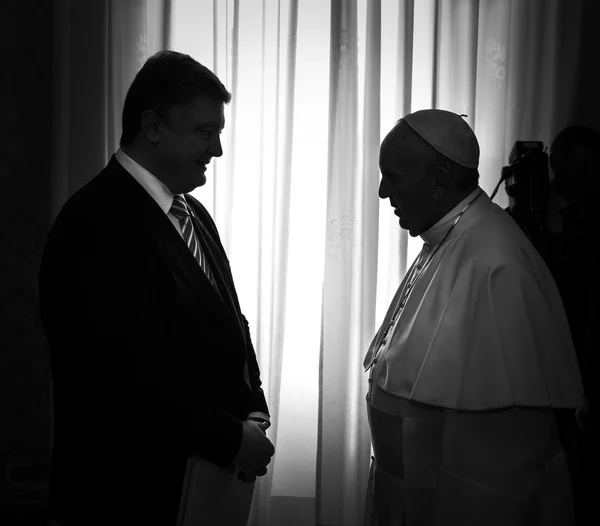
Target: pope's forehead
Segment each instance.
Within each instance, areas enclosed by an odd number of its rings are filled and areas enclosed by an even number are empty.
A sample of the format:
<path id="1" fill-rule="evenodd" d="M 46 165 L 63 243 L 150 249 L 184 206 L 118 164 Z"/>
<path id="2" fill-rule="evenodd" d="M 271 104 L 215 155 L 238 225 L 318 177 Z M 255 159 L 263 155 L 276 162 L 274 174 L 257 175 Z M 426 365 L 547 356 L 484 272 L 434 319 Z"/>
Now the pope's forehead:
<path id="1" fill-rule="evenodd" d="M 419 145 L 420 136 L 419 138 L 408 125 L 398 125 L 388 133 L 381 144 L 380 153 L 380 162 L 392 163 L 401 161 L 407 158 Z"/>

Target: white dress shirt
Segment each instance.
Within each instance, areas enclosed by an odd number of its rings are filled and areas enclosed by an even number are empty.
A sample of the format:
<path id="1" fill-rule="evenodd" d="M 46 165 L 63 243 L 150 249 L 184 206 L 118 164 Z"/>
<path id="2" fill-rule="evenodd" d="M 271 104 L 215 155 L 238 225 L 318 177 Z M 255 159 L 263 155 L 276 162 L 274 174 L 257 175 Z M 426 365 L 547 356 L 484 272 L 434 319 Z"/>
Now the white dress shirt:
<path id="1" fill-rule="evenodd" d="M 174 194 L 161 181 L 140 165 L 119 148 L 115 155 L 116 159 L 123 167 L 148 193 L 155 201 L 161 209 L 167 216 L 176 229 L 183 238 L 181 228 L 177 219 L 170 211 L 173 202 Z"/>

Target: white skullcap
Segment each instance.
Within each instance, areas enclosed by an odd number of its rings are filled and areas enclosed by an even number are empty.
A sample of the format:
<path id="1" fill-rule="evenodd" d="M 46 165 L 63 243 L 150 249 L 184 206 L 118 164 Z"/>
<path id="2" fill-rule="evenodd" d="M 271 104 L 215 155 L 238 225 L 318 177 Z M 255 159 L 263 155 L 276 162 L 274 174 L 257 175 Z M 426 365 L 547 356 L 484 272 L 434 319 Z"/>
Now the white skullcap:
<path id="1" fill-rule="evenodd" d="M 442 155 L 463 166 L 474 169 L 478 168 L 480 150 L 475 134 L 469 125 L 461 116 L 448 111 L 436 109 L 427 109 L 406 115 L 403 119 L 413 130 Z"/>

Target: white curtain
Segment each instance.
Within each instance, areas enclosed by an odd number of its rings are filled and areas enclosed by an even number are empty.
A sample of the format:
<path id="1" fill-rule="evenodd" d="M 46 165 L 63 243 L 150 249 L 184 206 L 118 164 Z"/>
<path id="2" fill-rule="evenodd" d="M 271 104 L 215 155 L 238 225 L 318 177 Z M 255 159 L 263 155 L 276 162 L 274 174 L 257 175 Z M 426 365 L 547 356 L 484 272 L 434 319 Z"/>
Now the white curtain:
<path id="1" fill-rule="evenodd" d="M 52 214 L 54 218 L 68 197 L 104 167 L 118 146 L 121 130 L 121 112 L 127 89 L 136 73 L 150 55 L 168 46 L 170 19 L 170 0 L 54 0 L 54 21 L 52 98 L 53 103 L 52 156 Z"/>
<path id="2" fill-rule="evenodd" d="M 433 106 L 464 114 L 481 141 L 481 186 L 491 194 L 516 139 L 550 140 L 561 124 L 555 97 L 560 20 L 564 1 L 459 0 L 238 0 L 220 1 L 174 0 L 171 48 L 188 53 L 214 70 L 234 94 L 228 114 L 223 158 L 215 163 L 208 185 L 193 193 L 213 211 L 228 251 L 242 304 L 251 325 L 274 422 L 270 435 L 278 448 L 267 477 L 259 480 L 251 525 L 307 525 L 352 526 L 361 524 L 370 456 L 370 441 L 365 409 L 366 377 L 362 370 L 362 357 L 404 272 L 420 248 L 420 242 L 402 233 L 386 202 L 378 200 L 378 148 L 383 137 L 403 114 Z M 502 206 L 508 206 L 503 188 L 495 200 Z"/>
<path id="3" fill-rule="evenodd" d="M 250 525 L 255 526 L 361 526 L 370 454 L 370 440 L 365 408 L 366 376 L 362 370 L 362 357 L 407 267 L 420 249 L 420 242 L 402 232 L 387 203 L 378 200 L 378 148 L 383 137 L 403 114 L 433 106 L 464 114 L 479 138 L 481 185 L 490 195 L 515 140 L 549 140 L 569 122 L 574 93 L 576 45 L 565 36 L 576 35 L 580 20 L 580 0 L 182 0 L 131 0 L 90 2 L 96 9 L 63 0 L 56 2 L 79 12 L 79 25 L 101 15 L 104 47 L 94 51 L 98 63 L 84 65 L 86 48 L 64 52 L 56 63 L 64 81 L 54 104 L 64 110 L 57 122 L 55 169 L 58 205 L 83 182 L 78 174 L 96 174 L 116 148 L 120 132 L 120 114 L 126 89 L 144 60 L 159 48 L 168 47 L 189 54 L 216 72 L 234 97 L 227 108 L 222 157 L 210 165 L 207 185 L 193 192 L 214 216 L 230 259 L 242 307 L 249 321 L 273 422 L 269 435 L 277 447 L 268 475 L 258 480 Z M 72 94 L 90 82 L 81 71 L 95 71 L 101 84 L 90 92 L 97 111 Z M 95 145 L 94 156 L 84 173 L 82 156 Z M 74 137 L 69 130 L 93 129 L 95 135 Z M 506 196 L 501 188 L 495 202 L 506 207 Z M 95 128 L 82 121 L 98 117 Z M 80 42 L 93 38 L 80 33 Z"/>

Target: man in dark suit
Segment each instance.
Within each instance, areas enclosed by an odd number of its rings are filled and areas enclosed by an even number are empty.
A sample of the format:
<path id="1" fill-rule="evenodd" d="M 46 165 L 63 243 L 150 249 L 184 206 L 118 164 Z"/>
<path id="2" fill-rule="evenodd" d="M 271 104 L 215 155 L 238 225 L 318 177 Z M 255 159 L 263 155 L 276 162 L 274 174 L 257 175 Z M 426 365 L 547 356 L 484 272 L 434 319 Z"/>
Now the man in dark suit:
<path id="1" fill-rule="evenodd" d="M 232 97 L 212 72 L 187 55 L 164 50 L 150 58 L 136 76 L 124 100 L 122 145 L 103 171 L 72 196 L 63 207 L 49 235 L 39 276 L 41 314 L 49 346 L 54 389 L 54 445 L 50 487 L 50 514 L 62 526 L 96 525 L 175 525 L 187 459 L 195 455 L 230 471 L 237 467 L 242 478 L 249 481 L 264 474 L 275 449 L 264 431 L 271 425 L 247 321 L 241 313 L 228 261 L 215 225 L 205 208 L 187 193 L 206 183 L 206 164 L 223 154 L 219 136 L 224 126 L 224 105 Z"/>

